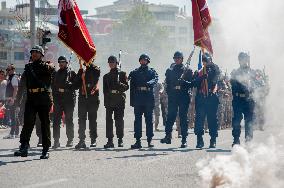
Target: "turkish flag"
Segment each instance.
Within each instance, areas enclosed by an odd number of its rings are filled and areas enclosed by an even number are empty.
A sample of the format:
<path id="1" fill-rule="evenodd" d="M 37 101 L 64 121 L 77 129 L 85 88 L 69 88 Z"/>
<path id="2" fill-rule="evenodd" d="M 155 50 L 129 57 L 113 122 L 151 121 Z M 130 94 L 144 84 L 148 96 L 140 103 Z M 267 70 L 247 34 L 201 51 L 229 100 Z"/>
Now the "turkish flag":
<path id="1" fill-rule="evenodd" d="M 79 9 L 75 0 L 59 0 L 58 9 L 58 19 L 59 31 L 58 36 L 60 40 L 80 57 L 88 64 L 92 63 L 92 61 L 95 57 L 96 53 L 96 48 L 85 24 Z"/>
<path id="2" fill-rule="evenodd" d="M 192 0 L 192 14 L 193 20 L 194 40 L 194 44 L 197 46 L 199 46 L 204 49 L 205 48 L 209 53 L 213 54 L 213 51 L 209 34 L 208 29 L 208 28 L 211 23 L 211 17 L 208 6 L 206 0 Z"/>

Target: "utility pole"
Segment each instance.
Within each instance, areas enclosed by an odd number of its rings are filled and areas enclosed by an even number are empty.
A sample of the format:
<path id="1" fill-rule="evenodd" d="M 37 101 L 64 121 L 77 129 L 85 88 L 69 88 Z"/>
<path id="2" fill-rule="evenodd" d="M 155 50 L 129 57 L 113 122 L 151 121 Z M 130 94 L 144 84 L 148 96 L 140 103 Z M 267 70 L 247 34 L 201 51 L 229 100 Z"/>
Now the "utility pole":
<path id="1" fill-rule="evenodd" d="M 36 41 L 36 32 L 35 17 L 35 0 L 30 0 L 30 28 L 31 38 L 30 43 L 31 41 L 31 49 L 34 45 L 35 47 Z"/>

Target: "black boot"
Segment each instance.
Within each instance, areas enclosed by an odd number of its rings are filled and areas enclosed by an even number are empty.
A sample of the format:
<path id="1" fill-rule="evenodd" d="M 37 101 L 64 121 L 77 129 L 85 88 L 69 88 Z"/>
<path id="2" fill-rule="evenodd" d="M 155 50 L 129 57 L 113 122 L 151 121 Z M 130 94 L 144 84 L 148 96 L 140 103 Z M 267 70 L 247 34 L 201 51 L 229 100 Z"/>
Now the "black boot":
<path id="1" fill-rule="evenodd" d="M 79 141 L 79 142 L 75 147 L 75 149 L 85 149 L 86 147 L 85 141 Z"/>
<path id="2" fill-rule="evenodd" d="M 66 147 L 72 147 L 73 145 L 73 140 L 68 140 L 66 144 Z"/>
<path id="3" fill-rule="evenodd" d="M 120 138 L 118 140 L 118 147 L 123 147 L 123 140 L 124 139 Z"/>
<path id="4" fill-rule="evenodd" d="M 96 147 L 96 139 L 91 139 L 91 143 L 90 147 Z"/>
<path id="5" fill-rule="evenodd" d="M 197 143 L 196 148 L 201 149 L 204 147 L 204 143 L 202 135 L 198 135 L 197 138 Z"/>
<path id="6" fill-rule="evenodd" d="M 209 148 L 216 148 L 216 137 L 211 137 L 210 142 Z"/>
<path id="7" fill-rule="evenodd" d="M 106 145 L 104 145 L 105 150 L 106 149 L 110 148 L 114 148 L 113 139 L 108 139 L 108 141 Z"/>
<path id="8" fill-rule="evenodd" d="M 181 143 L 181 148 L 186 148 L 187 146 L 187 142 L 186 137 L 183 137 Z"/>
<path id="9" fill-rule="evenodd" d="M 234 137 L 234 141 L 233 142 L 232 147 L 235 145 L 240 145 L 240 141 L 239 137 Z"/>
<path id="10" fill-rule="evenodd" d="M 55 149 L 59 148 L 60 146 L 60 144 L 59 139 L 55 139 L 54 142 L 54 144 L 52 148 Z"/>
<path id="11" fill-rule="evenodd" d="M 49 157 L 49 149 L 48 148 L 44 148 L 42 151 L 42 156 L 41 154 L 40 159 L 48 159 Z"/>
<path id="12" fill-rule="evenodd" d="M 28 153 L 28 151 L 29 145 L 27 144 L 21 144 L 19 151 L 14 152 L 14 156 L 16 156 L 27 157 Z"/>
<path id="13" fill-rule="evenodd" d="M 131 149 L 138 149 L 142 148 L 141 141 L 140 139 L 136 139 L 136 141 L 134 145 L 131 145 Z"/>
<path id="14" fill-rule="evenodd" d="M 152 143 L 152 138 L 149 138 L 147 139 L 148 145 L 149 148 L 155 147 L 154 146 Z"/>
<path id="15" fill-rule="evenodd" d="M 167 144 L 171 144 L 171 135 L 166 135 L 165 138 L 161 139 L 160 142 L 164 144 L 164 143 Z"/>

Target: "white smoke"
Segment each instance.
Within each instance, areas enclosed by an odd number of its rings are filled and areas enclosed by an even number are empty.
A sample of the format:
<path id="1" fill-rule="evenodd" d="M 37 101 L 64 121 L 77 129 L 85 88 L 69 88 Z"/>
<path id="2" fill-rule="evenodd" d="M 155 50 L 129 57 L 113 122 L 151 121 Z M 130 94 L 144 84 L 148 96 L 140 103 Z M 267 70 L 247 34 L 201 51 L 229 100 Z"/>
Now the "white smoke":
<path id="1" fill-rule="evenodd" d="M 203 187 L 240 188 L 254 187 L 257 188 L 276 188 L 284 187 L 283 178 L 283 170 L 284 166 L 283 157 L 283 126 L 284 118 L 282 113 L 284 110 L 284 101 L 283 97 L 284 89 L 284 85 L 282 80 L 284 67 L 284 38 L 283 34 L 284 28 L 284 10 L 284 1 L 278 0 L 220 0 L 213 2 L 211 9 L 212 13 L 220 27 L 220 34 L 212 41 L 215 48 L 215 62 L 221 64 L 221 67 L 234 68 L 238 67 L 237 56 L 240 51 L 249 51 L 251 58 L 251 67 L 261 69 L 265 66 L 270 82 L 270 93 L 266 101 L 265 116 L 266 120 L 265 129 L 265 137 L 271 137 L 267 140 L 262 140 L 262 144 L 255 140 L 249 145 L 233 148 L 231 155 L 220 155 L 212 159 L 205 159 L 197 163 L 200 177 L 203 183 Z"/>
<path id="2" fill-rule="evenodd" d="M 265 188 L 280 188 L 284 186 L 284 182 L 277 176 L 281 171 L 281 156 L 283 156 L 283 151 L 281 154 L 282 147 L 278 146 L 273 138 L 271 137 L 266 144 L 252 144 L 246 147 L 236 146 L 234 147 L 231 155 L 221 155 L 211 160 L 207 159 L 198 162 L 197 165 L 199 169 L 200 167 L 199 175 L 201 178 L 203 183 L 202 187 L 215 188 L 215 187 L 222 188 L 246 188 L 250 187 Z"/>

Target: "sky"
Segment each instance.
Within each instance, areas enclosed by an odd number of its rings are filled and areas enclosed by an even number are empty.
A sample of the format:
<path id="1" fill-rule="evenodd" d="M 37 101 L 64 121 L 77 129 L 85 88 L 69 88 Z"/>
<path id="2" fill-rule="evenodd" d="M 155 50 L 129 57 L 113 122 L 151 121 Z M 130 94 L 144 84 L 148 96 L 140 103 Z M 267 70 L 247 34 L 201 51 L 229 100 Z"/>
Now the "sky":
<path id="1" fill-rule="evenodd" d="M 80 9 L 88 10 L 90 14 L 95 13 L 94 8 L 107 5 L 111 5 L 115 0 L 76 0 L 77 3 Z M 159 3 L 166 4 L 171 4 L 176 5 L 180 7 L 183 7 L 185 4 L 189 9 L 191 5 L 191 0 L 146 0 L 150 3 L 161 4 Z M 11 7 L 14 6 L 17 2 L 29 2 L 29 0 L 6 0 L 7 4 L 7 7 Z M 48 1 L 52 4 L 57 4 L 58 0 L 50 0 Z M 207 1 L 210 3 L 211 0 Z M 91 2 L 93 3 L 90 3 Z"/>

